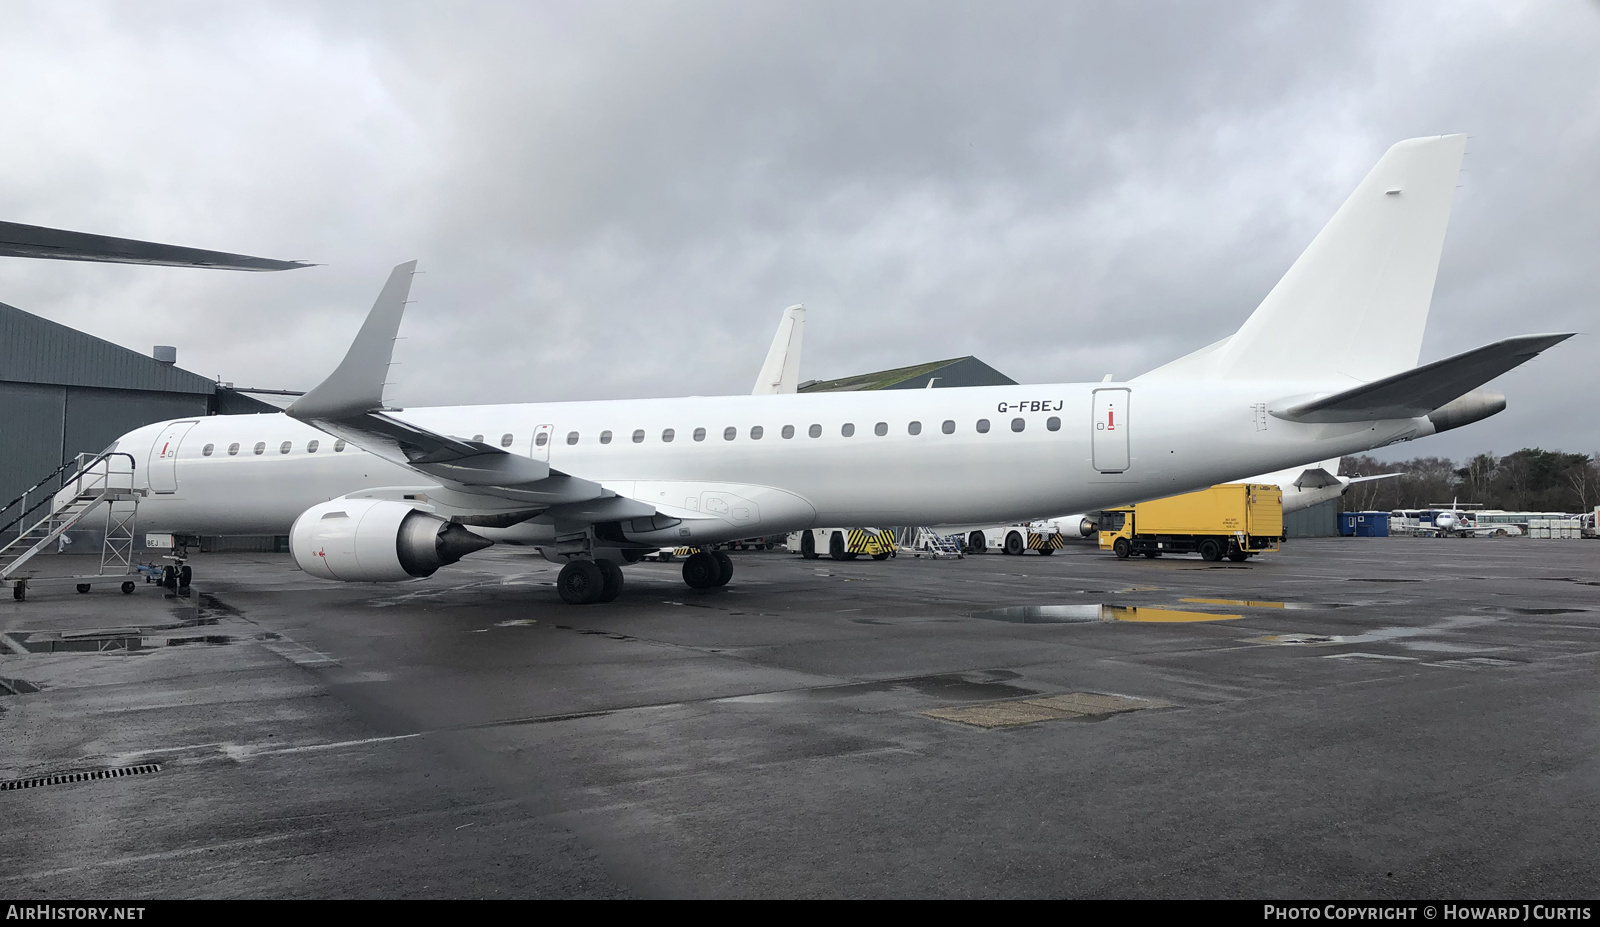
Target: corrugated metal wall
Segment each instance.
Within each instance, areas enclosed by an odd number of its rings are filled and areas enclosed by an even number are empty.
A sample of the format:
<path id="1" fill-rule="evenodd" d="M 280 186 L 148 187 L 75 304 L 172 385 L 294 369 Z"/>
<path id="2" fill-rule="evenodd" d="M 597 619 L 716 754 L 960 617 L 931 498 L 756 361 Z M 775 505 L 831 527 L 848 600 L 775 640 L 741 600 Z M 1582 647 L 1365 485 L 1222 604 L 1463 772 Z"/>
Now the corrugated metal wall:
<path id="1" fill-rule="evenodd" d="M 33 384 L 0 382 L 0 506 L 8 503 L 34 482 L 49 473 L 61 463 L 65 419 L 66 391 L 64 387 Z M 11 519 L 11 512 L 0 524 Z"/>
<path id="2" fill-rule="evenodd" d="M 1329 537 L 1338 535 L 1338 499 L 1333 499 L 1284 516 L 1285 534 L 1289 537 Z"/>

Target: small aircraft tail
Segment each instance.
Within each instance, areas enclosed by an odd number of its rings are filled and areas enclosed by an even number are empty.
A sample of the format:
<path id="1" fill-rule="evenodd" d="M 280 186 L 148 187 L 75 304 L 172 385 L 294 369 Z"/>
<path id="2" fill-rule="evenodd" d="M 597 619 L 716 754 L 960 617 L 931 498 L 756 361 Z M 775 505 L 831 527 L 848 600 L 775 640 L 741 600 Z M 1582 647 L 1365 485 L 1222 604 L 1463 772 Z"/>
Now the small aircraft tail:
<path id="1" fill-rule="evenodd" d="M 803 336 L 805 310 L 800 304 L 785 309 L 768 354 L 752 391 L 753 396 L 797 392 L 798 372 Z"/>

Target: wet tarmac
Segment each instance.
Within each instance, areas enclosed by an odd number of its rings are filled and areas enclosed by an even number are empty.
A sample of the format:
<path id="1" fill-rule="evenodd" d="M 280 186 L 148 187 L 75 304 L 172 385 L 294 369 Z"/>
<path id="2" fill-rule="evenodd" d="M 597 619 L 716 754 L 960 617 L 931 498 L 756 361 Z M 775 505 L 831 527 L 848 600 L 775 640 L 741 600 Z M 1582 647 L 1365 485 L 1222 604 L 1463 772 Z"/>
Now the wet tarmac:
<path id="1" fill-rule="evenodd" d="M 354 587 L 309 579 L 280 554 L 201 555 L 192 597 L 58 587 L 0 607 L 0 894 L 13 897 L 1117 897 L 1564 898 L 1600 892 L 1593 836 L 1600 823 L 1600 543 L 1575 540 L 1306 539 L 1244 564 L 1207 564 L 1194 557 L 1120 561 L 1085 544 L 1044 556 L 810 562 L 783 552 L 735 552 L 736 580 L 723 590 L 688 590 L 676 564 L 635 564 L 616 603 L 574 608 L 558 602 L 554 567 L 517 550 L 491 549 L 417 584 Z"/>

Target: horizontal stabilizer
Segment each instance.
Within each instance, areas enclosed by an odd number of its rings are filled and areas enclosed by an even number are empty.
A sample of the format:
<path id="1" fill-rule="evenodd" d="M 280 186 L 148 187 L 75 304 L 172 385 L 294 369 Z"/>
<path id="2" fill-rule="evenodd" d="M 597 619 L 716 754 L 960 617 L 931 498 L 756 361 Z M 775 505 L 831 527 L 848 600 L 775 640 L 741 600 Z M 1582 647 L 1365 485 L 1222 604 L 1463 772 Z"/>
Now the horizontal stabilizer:
<path id="1" fill-rule="evenodd" d="M 1429 414 L 1499 375 L 1520 365 L 1546 349 L 1571 337 L 1573 332 L 1521 336 L 1501 341 L 1321 398 L 1269 410 L 1276 418 L 1305 423 L 1330 423 L 1412 418 Z"/>

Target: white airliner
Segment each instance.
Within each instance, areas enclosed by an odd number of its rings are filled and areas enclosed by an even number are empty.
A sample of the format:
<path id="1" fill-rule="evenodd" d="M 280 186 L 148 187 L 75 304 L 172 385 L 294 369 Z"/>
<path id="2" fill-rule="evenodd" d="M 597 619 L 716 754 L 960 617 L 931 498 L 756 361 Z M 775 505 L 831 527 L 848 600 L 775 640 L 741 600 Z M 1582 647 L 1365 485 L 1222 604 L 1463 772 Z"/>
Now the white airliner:
<path id="1" fill-rule="evenodd" d="M 123 435 L 115 447 L 148 462 L 137 478 L 151 493 L 139 506 L 145 530 L 194 535 L 288 534 L 296 564 L 316 577 L 349 581 L 395 581 L 421 577 L 493 542 L 536 546 L 547 559 L 564 563 L 557 589 L 568 603 L 608 601 L 622 588 L 622 565 L 666 545 L 695 545 L 817 526 L 1010 522 L 1160 497 L 1432 434 L 1497 412 L 1504 400 L 1476 388 L 1571 335 L 1549 334 L 1513 338 L 1416 367 L 1465 139 L 1460 135 L 1408 140 L 1390 149 L 1235 335 L 1128 382 L 388 409 L 381 394 L 415 262 L 396 266 L 343 361 L 327 379 L 280 414 L 174 420 Z M 686 559 L 683 579 L 697 589 L 727 583 L 733 572 L 727 555 L 704 553 Z"/>

